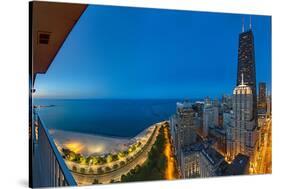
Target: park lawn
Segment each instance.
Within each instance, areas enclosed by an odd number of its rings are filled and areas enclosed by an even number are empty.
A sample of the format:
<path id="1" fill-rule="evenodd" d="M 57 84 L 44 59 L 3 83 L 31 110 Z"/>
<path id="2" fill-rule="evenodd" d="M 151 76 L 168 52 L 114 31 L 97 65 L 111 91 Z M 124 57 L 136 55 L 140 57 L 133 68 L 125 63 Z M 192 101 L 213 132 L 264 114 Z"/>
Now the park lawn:
<path id="1" fill-rule="evenodd" d="M 152 148 L 148 155 L 148 159 L 147 159 L 142 167 L 138 165 L 128 173 L 126 175 L 122 175 L 121 180 L 121 182 L 143 181 L 156 180 L 163 180 L 165 177 L 166 162 L 166 158 L 164 152 L 165 138 L 164 133 L 164 129 L 162 126 L 159 131 L 159 136 L 158 134 L 157 139 L 152 147 Z"/>

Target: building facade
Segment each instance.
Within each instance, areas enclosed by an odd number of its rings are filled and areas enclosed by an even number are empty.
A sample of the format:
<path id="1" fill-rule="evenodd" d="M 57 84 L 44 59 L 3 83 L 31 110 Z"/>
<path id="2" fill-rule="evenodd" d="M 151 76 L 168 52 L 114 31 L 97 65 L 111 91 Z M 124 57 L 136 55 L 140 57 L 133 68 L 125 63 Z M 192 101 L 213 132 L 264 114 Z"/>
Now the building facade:
<path id="1" fill-rule="evenodd" d="M 217 172 L 219 168 L 219 167 L 224 161 L 224 157 L 214 149 L 208 145 L 206 146 L 202 143 L 197 143 L 195 144 L 190 146 L 183 149 L 181 155 L 181 161 L 182 159 L 181 166 L 181 170 L 183 178 L 208 177 L 217 176 Z"/>
<path id="2" fill-rule="evenodd" d="M 272 110 L 272 99 L 270 98 L 272 98 L 270 94 L 267 96 L 267 116 L 271 116 Z"/>
<path id="3" fill-rule="evenodd" d="M 208 136 L 209 130 L 209 128 L 214 128 L 219 126 L 219 108 L 210 104 L 206 104 L 204 105 L 203 114 L 203 132 L 205 136 Z"/>
<path id="4" fill-rule="evenodd" d="M 260 110 L 264 110 L 265 113 L 266 111 L 266 83 L 262 82 L 260 82 L 259 85 L 259 94 L 258 103 L 258 107 Z"/>
<path id="5" fill-rule="evenodd" d="M 171 132 L 171 136 L 173 144 L 175 147 L 175 153 L 178 162 L 181 162 L 180 157 L 181 159 L 181 151 L 183 147 L 189 146 L 195 143 L 196 141 L 196 123 L 194 110 L 192 108 L 191 104 L 185 101 L 184 103 L 177 103 L 177 109 L 176 114 L 171 117 L 170 120 L 171 126 L 170 128 Z"/>
<path id="6" fill-rule="evenodd" d="M 243 81 L 244 79 L 244 84 L 250 87 L 252 91 L 253 99 L 253 101 L 251 111 L 253 111 L 253 115 L 252 119 L 257 122 L 257 102 L 256 81 L 256 76 L 255 59 L 254 40 L 254 36 L 251 27 L 251 25 L 249 29 L 250 30 L 244 31 L 244 24 L 243 26 L 242 33 L 240 33 L 239 38 L 238 60 L 237 77 L 236 86 L 240 85 L 241 83 L 241 75 L 243 74 L 244 76 Z"/>
<path id="7" fill-rule="evenodd" d="M 254 97 L 252 90 L 250 86 L 244 84 L 243 79 L 243 73 L 242 76 L 241 84 L 236 87 L 233 92 L 233 114 L 231 124 L 227 128 L 227 154 L 228 160 L 232 161 L 235 157 L 237 155 L 240 153 L 247 156 L 252 157 L 256 146 L 257 138 L 257 129 L 255 120 L 253 119 L 254 115 L 255 117 L 253 109 Z"/>

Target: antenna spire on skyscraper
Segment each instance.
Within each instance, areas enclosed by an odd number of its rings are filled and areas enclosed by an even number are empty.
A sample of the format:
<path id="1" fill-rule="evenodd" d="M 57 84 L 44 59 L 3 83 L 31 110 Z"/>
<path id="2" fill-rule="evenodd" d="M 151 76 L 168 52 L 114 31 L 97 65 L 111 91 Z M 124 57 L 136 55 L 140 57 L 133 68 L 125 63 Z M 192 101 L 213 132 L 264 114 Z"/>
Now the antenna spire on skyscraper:
<path id="1" fill-rule="evenodd" d="M 242 72 L 241 77 L 241 85 L 244 85 L 244 76 Z"/>

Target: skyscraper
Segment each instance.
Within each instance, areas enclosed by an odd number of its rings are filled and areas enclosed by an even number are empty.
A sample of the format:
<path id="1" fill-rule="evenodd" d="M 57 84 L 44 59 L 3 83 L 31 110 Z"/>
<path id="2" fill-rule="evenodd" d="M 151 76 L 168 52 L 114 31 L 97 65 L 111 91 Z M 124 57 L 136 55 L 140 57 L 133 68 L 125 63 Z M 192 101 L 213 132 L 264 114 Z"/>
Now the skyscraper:
<path id="1" fill-rule="evenodd" d="M 219 126 L 219 113 L 218 102 L 216 99 L 213 104 L 208 96 L 204 101 L 203 116 L 203 132 L 204 136 L 208 136 L 208 132 L 209 128 L 214 128 Z"/>
<path id="2" fill-rule="evenodd" d="M 253 158 L 253 154 L 256 146 L 257 138 L 257 103 L 256 80 L 255 62 L 254 39 L 251 23 L 251 16 L 249 29 L 245 31 L 244 26 L 244 20 L 243 18 L 242 32 L 239 36 L 238 62 L 237 77 L 236 86 L 233 92 L 233 111 L 231 123 L 227 129 L 227 155 L 229 160 L 233 160 L 239 153 L 250 157 L 250 159 Z"/>
<path id="3" fill-rule="evenodd" d="M 232 160 L 240 153 L 248 156 L 251 158 L 253 157 L 253 153 L 256 145 L 256 141 L 257 141 L 255 120 L 253 119 L 254 115 L 252 110 L 253 106 L 253 95 L 251 87 L 247 85 L 243 82 L 243 73 L 241 78 L 241 84 L 236 87 L 233 92 L 233 112 L 232 123 L 228 126 L 227 131 L 227 155 L 230 160 Z"/>
<path id="4" fill-rule="evenodd" d="M 264 82 L 260 82 L 259 85 L 259 93 L 258 104 L 259 110 L 263 111 L 261 112 L 264 113 L 266 112 L 266 84 Z"/>
<path id="5" fill-rule="evenodd" d="M 186 146 L 188 146 L 195 143 L 196 141 L 196 133 L 194 121 L 194 110 L 193 110 L 191 105 L 189 102 L 185 101 L 184 103 L 177 103 L 177 110 L 176 114 L 172 116 L 170 120 L 171 130 L 171 135 L 175 148 L 175 154 L 178 160 L 178 162 L 182 162 L 180 160 L 181 149 Z"/>
<path id="6" fill-rule="evenodd" d="M 254 36 L 252 30 L 251 21 L 251 17 L 250 19 L 250 24 L 249 28 L 245 32 L 244 27 L 244 20 L 243 18 L 242 32 L 239 36 L 238 60 L 237 78 L 236 85 L 237 86 L 241 84 L 241 76 L 243 73 L 244 77 L 244 84 L 249 86 L 251 88 L 253 96 L 253 103 L 252 108 L 253 114 L 253 118 L 256 122 L 257 112 L 257 99 L 256 84 L 256 80 L 255 59 L 254 40 Z"/>

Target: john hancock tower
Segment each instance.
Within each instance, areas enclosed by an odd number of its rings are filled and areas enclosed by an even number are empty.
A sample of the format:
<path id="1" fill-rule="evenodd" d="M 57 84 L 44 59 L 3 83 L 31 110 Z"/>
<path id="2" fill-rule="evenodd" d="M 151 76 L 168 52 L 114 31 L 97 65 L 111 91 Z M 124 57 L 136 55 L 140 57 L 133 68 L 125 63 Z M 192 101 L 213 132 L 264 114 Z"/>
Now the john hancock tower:
<path id="1" fill-rule="evenodd" d="M 244 84 L 249 86 L 252 90 L 253 96 L 253 119 L 257 120 L 257 101 L 256 82 L 256 78 L 255 61 L 254 40 L 251 23 L 251 16 L 250 18 L 250 22 L 249 27 L 250 28 L 245 31 L 244 24 L 244 19 L 243 17 L 242 32 L 239 36 L 239 40 L 238 59 L 237 80 L 236 84 L 237 86 L 242 83 L 241 78 L 242 73 L 244 77 Z"/>

